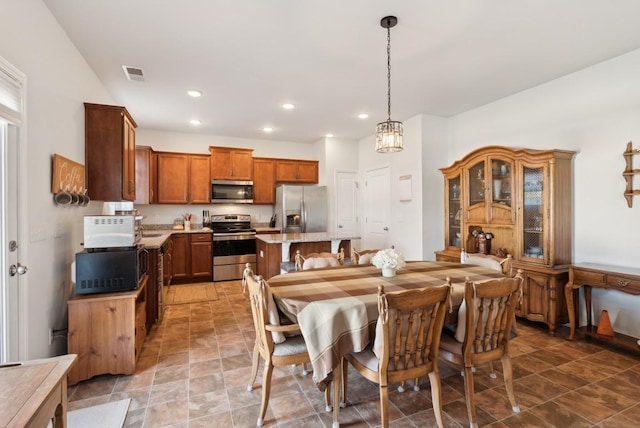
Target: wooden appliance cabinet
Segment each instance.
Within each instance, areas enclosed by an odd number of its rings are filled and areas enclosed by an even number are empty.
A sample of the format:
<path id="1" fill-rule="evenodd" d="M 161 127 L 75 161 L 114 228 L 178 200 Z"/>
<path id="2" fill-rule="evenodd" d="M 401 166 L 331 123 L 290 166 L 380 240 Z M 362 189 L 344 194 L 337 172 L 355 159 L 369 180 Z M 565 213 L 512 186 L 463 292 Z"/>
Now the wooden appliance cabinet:
<path id="1" fill-rule="evenodd" d="M 137 125 L 125 107 L 85 103 L 85 164 L 86 184 L 89 196 L 92 200 L 105 201 L 134 201 L 136 197 L 136 158 L 135 129 Z"/>
<path id="2" fill-rule="evenodd" d="M 524 270 L 523 300 L 516 310 L 516 315 L 548 324 L 550 333 L 554 333 L 557 323 L 568 321 L 564 296 L 564 285 L 567 281 L 567 265 L 571 264 L 572 250 L 572 162 L 575 152 L 562 150 L 540 150 L 518 149 L 496 146 L 489 146 L 475 150 L 442 170 L 444 177 L 445 212 L 445 248 L 435 253 L 437 260 L 459 262 L 461 250 L 471 253 L 477 252 L 476 241 L 472 232 L 479 231 L 491 234 L 490 245 L 493 254 L 500 250 L 513 256 L 512 268 Z"/>
<path id="3" fill-rule="evenodd" d="M 77 296 L 68 300 L 68 352 L 78 355 L 76 363 L 69 372 L 68 383 L 72 385 L 100 374 L 133 374 L 146 334 L 146 287 L 149 276 L 145 276 L 140 286 L 134 291 Z"/>
<path id="4" fill-rule="evenodd" d="M 252 158 L 253 149 L 245 149 L 222 147 L 217 147 L 209 146 L 211 157 L 210 163 L 211 171 L 211 180 L 231 180 L 248 181 L 253 180 L 253 156 Z"/>
<path id="5" fill-rule="evenodd" d="M 301 160 L 287 159 L 276 159 L 276 182 L 293 183 L 299 183 L 318 184 L 318 161 Z"/>

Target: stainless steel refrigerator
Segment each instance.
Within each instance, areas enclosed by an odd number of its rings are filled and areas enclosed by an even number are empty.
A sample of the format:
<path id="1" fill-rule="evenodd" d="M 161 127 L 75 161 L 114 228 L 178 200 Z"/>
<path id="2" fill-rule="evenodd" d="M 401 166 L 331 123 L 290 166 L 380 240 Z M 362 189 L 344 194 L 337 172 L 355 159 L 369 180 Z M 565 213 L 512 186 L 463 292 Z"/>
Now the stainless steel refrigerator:
<path id="1" fill-rule="evenodd" d="M 327 219 L 328 215 L 327 198 L 327 190 L 325 186 L 280 185 L 276 187 L 276 204 L 275 211 L 277 224 L 281 227 L 282 233 L 296 233 L 327 232 Z"/>

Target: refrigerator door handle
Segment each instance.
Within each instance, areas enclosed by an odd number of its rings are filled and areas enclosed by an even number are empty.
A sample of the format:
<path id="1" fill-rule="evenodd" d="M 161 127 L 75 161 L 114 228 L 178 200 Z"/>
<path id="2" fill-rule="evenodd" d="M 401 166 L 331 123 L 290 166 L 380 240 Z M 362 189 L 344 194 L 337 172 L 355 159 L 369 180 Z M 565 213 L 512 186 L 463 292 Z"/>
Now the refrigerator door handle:
<path id="1" fill-rule="evenodd" d="M 306 207 L 303 199 L 301 203 L 301 223 L 300 228 L 302 233 L 306 233 L 306 226 L 307 216 Z"/>

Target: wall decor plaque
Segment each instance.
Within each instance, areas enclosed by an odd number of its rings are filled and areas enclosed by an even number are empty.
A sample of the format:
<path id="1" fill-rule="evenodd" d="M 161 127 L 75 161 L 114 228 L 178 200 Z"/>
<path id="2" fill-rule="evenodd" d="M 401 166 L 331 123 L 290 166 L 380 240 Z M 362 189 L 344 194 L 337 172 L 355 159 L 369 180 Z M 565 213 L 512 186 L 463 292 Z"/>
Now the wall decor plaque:
<path id="1" fill-rule="evenodd" d="M 56 194 L 62 191 L 82 192 L 85 188 L 85 169 L 84 165 L 71 160 L 57 154 L 53 154 L 52 183 L 52 193 Z"/>

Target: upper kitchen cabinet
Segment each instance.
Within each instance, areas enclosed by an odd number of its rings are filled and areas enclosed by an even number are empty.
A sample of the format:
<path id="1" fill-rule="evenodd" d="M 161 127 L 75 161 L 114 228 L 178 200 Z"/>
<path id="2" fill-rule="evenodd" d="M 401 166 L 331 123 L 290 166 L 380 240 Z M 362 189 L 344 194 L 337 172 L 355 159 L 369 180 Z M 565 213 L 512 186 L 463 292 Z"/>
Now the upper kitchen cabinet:
<path id="1" fill-rule="evenodd" d="M 211 200 L 210 193 L 209 156 L 205 155 L 165 152 L 157 152 L 157 203 L 172 204 L 209 204 Z"/>
<path id="2" fill-rule="evenodd" d="M 211 204 L 211 189 L 210 166 L 210 155 L 190 155 L 189 176 L 189 202 L 195 204 Z"/>
<path id="3" fill-rule="evenodd" d="M 210 161 L 211 171 L 211 180 L 231 180 L 248 181 L 253 180 L 253 164 L 252 149 L 243 149 L 220 147 L 209 147 L 211 157 Z"/>
<path id="4" fill-rule="evenodd" d="M 84 103 L 85 109 L 85 166 L 88 194 L 92 200 L 107 201 L 119 201 L 123 200 L 134 201 L 136 197 L 136 173 L 135 169 L 136 157 L 135 134 L 136 123 L 124 107 Z"/>
<path id="5" fill-rule="evenodd" d="M 153 204 L 157 202 L 157 156 L 151 147 L 145 146 L 136 146 L 135 166 L 136 176 L 136 197 L 134 202 L 137 204 Z"/>
<path id="6" fill-rule="evenodd" d="M 318 184 L 318 161 L 283 159 L 276 159 L 276 182 L 297 183 L 305 183 Z"/>
<path id="7" fill-rule="evenodd" d="M 254 182 L 253 190 L 254 194 L 253 201 L 254 204 L 275 204 L 275 175 L 276 163 L 274 159 L 264 158 L 254 158 L 253 160 L 254 174 L 253 172 Z"/>

